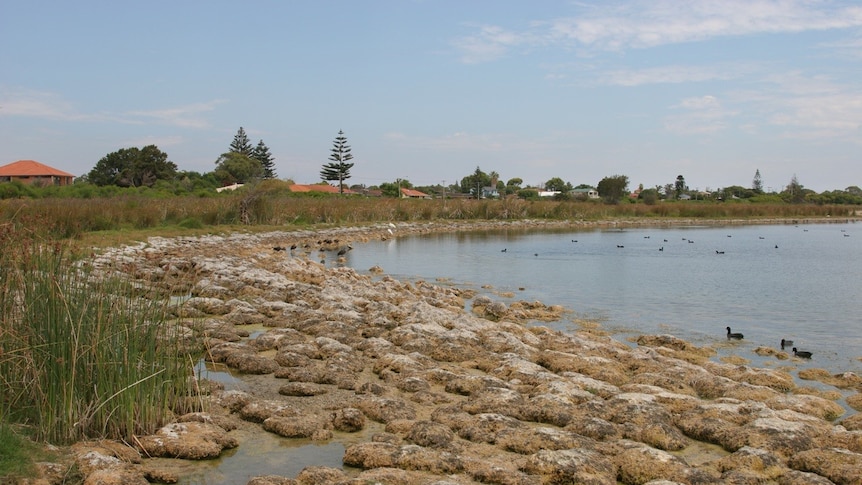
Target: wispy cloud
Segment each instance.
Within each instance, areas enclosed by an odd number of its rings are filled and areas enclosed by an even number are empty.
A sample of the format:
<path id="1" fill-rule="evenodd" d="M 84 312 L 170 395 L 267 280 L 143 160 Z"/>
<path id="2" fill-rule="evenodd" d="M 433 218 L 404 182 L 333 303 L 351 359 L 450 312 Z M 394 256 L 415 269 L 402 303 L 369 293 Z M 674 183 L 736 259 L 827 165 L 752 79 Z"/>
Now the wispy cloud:
<path id="1" fill-rule="evenodd" d="M 718 98 L 710 95 L 699 97 L 693 97 L 684 99 L 677 105 L 672 108 L 678 112 L 665 118 L 664 123 L 665 129 L 675 134 L 706 134 L 713 133 L 723 130 L 727 127 L 727 118 L 734 116 L 735 112 L 724 108 Z"/>
<path id="2" fill-rule="evenodd" d="M 20 89 L 0 87 L 0 116 L 16 116 L 65 121 L 83 121 L 97 118 L 97 115 L 85 115 L 77 112 L 72 104 L 64 100 L 58 95 L 54 93 L 27 89 Z"/>
<path id="3" fill-rule="evenodd" d="M 519 31 L 491 25 L 480 26 L 475 33 L 456 40 L 454 44 L 461 52 L 461 61 L 468 63 L 486 62 L 503 57 L 513 48 L 552 46 L 577 49 L 583 52 L 650 48 L 663 45 L 694 42 L 715 38 L 766 34 L 793 33 L 862 27 L 862 6 L 831 1 L 791 0 L 729 0 L 725 1 L 703 0 L 682 2 L 675 0 L 640 0 L 623 4 L 610 3 L 582 8 L 578 15 L 534 22 Z"/>
<path id="4" fill-rule="evenodd" d="M 162 124 L 187 128 L 208 128 L 210 124 L 209 120 L 202 115 L 206 113 L 214 111 L 217 106 L 225 102 L 224 100 L 215 100 L 207 102 L 191 104 L 177 107 L 153 110 L 139 111 L 131 111 L 126 114 L 133 118 L 149 120 L 154 120 Z"/>
<path id="5" fill-rule="evenodd" d="M 643 69 L 623 69 L 609 70 L 597 75 L 597 83 L 604 85 L 613 85 L 630 87 L 653 84 L 675 84 L 693 82 L 702 82 L 720 80 L 730 80 L 740 78 L 753 71 L 755 67 L 737 63 L 731 66 L 722 64 L 706 66 L 694 66 L 674 65 Z"/>
<path id="6" fill-rule="evenodd" d="M 0 86 L 0 116 L 34 118 L 55 121 L 98 122 L 111 122 L 129 124 L 146 124 L 151 123 L 197 129 L 210 127 L 209 121 L 204 115 L 215 110 L 218 105 L 224 103 L 224 100 L 215 100 L 207 102 L 190 104 L 182 106 L 155 110 L 138 110 L 121 113 L 103 112 L 81 112 L 70 102 L 57 93 L 20 88 L 11 88 Z"/>

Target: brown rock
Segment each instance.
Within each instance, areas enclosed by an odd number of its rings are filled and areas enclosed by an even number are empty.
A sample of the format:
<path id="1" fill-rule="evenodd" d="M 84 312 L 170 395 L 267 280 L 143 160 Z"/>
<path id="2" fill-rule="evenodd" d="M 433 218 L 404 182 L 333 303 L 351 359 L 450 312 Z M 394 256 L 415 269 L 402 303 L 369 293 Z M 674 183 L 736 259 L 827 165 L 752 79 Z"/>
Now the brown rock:
<path id="1" fill-rule="evenodd" d="M 812 449 L 795 454 L 789 461 L 789 466 L 801 471 L 812 472 L 827 478 L 838 485 L 862 485 L 862 454 L 854 453 L 844 449 L 830 448 L 827 449 Z"/>
<path id="2" fill-rule="evenodd" d="M 366 422 L 365 416 L 359 409 L 353 408 L 343 408 L 332 413 L 332 425 L 335 430 L 343 432 L 356 432 L 364 429 Z"/>
<path id="3" fill-rule="evenodd" d="M 207 423 L 188 422 L 171 424 L 159 429 L 154 435 L 140 436 L 137 441 L 145 453 L 150 456 L 179 458 L 196 460 L 218 457 L 223 449 L 236 447 L 239 443 L 223 429 L 216 425 Z"/>
<path id="4" fill-rule="evenodd" d="M 528 473 L 542 475 L 543 483 L 552 483 L 556 484 L 573 483 L 588 485 L 617 485 L 617 468 L 612 461 L 596 451 L 576 449 L 566 449 L 562 450 L 541 450 L 527 458 L 522 469 Z M 629 483 L 643 483 L 641 482 L 625 482 Z"/>

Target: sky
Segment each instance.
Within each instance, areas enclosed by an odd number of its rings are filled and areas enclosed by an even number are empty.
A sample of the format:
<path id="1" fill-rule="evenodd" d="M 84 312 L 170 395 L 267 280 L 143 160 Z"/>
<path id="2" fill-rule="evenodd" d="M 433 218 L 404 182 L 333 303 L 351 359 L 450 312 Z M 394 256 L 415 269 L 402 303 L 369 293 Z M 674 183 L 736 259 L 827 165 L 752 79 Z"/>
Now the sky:
<path id="1" fill-rule="evenodd" d="M 106 155 L 123 148 L 157 145 L 181 171 L 210 172 L 242 126 L 254 145 L 261 139 L 271 149 L 278 178 L 315 184 L 341 129 L 354 156 L 349 184 L 375 185 L 405 179 L 418 186 L 458 183 L 477 169 L 537 187 L 556 176 L 573 185 L 596 185 L 604 177 L 626 175 L 632 188 L 672 185 L 681 174 L 691 189 L 710 190 L 733 185 L 750 187 L 758 170 L 765 190 L 781 191 L 793 179 L 818 193 L 862 184 L 862 2 L 833 0 L 648 0 L 640 1 L 412 0 L 90 1 L 0 0 L 0 165 L 30 158 L 76 175 L 86 174 Z"/>

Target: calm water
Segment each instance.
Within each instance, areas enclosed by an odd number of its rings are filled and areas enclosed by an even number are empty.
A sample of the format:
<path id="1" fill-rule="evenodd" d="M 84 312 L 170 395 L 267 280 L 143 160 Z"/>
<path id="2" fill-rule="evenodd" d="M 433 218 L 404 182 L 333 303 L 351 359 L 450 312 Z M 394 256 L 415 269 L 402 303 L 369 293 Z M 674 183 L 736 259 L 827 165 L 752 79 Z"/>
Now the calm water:
<path id="1" fill-rule="evenodd" d="M 854 223 L 726 226 L 658 228 L 597 229 L 575 232 L 508 230 L 491 232 L 423 235 L 353 246 L 346 264 L 364 273 L 375 264 L 397 279 L 446 279 L 456 285 L 472 287 L 496 300 L 508 301 L 499 294 L 512 291 L 515 300 L 539 300 L 568 307 L 580 317 L 601 319 L 603 328 L 615 333 L 621 340 L 637 334 L 671 334 L 700 345 L 713 345 L 721 353 L 732 353 L 752 360 L 753 364 L 777 365 L 775 358 L 760 359 L 752 352 L 759 344 L 777 347 L 782 338 L 793 340 L 799 349 L 814 352 L 814 359 L 805 365 L 840 371 L 862 372 L 862 241 L 862 225 Z M 725 337 L 727 325 L 746 335 L 744 341 L 728 343 Z M 563 331 L 572 327 L 570 321 L 552 325 Z"/>

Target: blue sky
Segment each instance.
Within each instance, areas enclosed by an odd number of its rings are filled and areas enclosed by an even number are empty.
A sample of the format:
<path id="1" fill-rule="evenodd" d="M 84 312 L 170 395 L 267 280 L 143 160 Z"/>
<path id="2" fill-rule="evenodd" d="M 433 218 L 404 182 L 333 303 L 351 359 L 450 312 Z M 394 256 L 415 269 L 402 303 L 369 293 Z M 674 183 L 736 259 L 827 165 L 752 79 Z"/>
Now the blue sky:
<path id="1" fill-rule="evenodd" d="M 862 185 L 862 3 L 826 0 L 620 1 L 430 0 L 188 1 L 0 1 L 0 164 L 31 158 L 78 175 L 87 173 L 104 155 L 123 148 L 157 144 L 181 170 L 210 172 L 241 125 L 255 144 L 262 138 L 274 156 L 277 175 L 301 183 L 316 183 L 339 130 L 343 130 L 354 155 L 351 184 L 374 185 L 404 177 L 417 185 L 452 184 L 479 168 L 535 186 L 557 176 L 573 184 L 597 184 L 604 176 L 627 175 L 631 187 L 665 185 L 683 175 L 690 188 L 711 189 L 733 185 L 750 186 L 757 169 L 765 187 L 779 190 L 795 176 L 802 185 L 818 192 Z"/>

